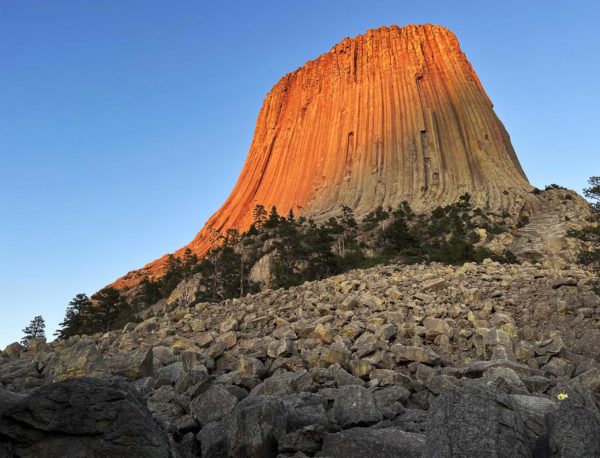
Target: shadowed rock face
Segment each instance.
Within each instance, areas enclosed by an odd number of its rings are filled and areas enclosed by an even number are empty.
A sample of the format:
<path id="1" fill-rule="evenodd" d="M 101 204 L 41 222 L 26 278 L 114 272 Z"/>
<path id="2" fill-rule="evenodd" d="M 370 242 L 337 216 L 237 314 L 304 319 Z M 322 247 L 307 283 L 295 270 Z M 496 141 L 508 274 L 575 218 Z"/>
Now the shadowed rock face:
<path id="1" fill-rule="evenodd" d="M 505 128 L 495 114 L 491 103 L 453 33 L 439 25 L 382 27 L 343 41 L 321 56 L 282 78 L 268 94 L 260 111 L 247 159 L 236 185 L 227 200 L 188 246 L 201 257 L 211 247 L 211 234 L 231 228 L 246 230 L 252 222 L 252 211 L 256 205 L 275 206 L 284 214 L 289 210 L 319 218 L 336 213 L 342 205 L 349 205 L 359 217 L 381 205 L 394 207 L 406 199 L 416 211 L 432 209 L 441 204 L 454 203 L 465 192 L 470 192 L 476 205 L 507 209 L 521 207 L 531 187 L 518 161 Z M 115 286 L 126 287 L 138 284 L 141 278 L 160 276 L 166 257 L 118 280 Z"/>
<path id="2" fill-rule="evenodd" d="M 156 420 L 152 418 L 144 403 L 140 400 L 126 383 L 115 381 L 108 381 L 90 378 L 80 378 L 44 386 L 23 400 L 11 393 L 0 389 L 0 456 L 62 458 L 95 457 L 108 456 L 118 458 L 141 456 L 152 458 L 170 458 L 174 456 L 167 434 L 163 431 Z"/>

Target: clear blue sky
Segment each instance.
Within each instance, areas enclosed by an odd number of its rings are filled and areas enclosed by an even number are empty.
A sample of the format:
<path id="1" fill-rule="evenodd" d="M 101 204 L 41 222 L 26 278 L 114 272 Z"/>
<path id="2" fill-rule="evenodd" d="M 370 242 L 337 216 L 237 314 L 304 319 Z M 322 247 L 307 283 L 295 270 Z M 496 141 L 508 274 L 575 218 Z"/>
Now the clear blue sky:
<path id="1" fill-rule="evenodd" d="M 21 329 L 38 313 L 45 317 L 50 335 L 62 319 L 67 302 L 78 292 L 92 293 L 123 274 L 189 242 L 230 191 L 243 164 L 263 97 L 281 76 L 331 48 L 339 40 L 382 25 L 432 22 L 454 30 L 507 128 L 531 183 L 539 187 L 554 182 L 580 191 L 589 175 L 600 173 L 600 11 L 596 1 L 363 1 L 155 1 L 151 0 L 61 1 L 0 0 L 0 347 L 21 338 Z"/>

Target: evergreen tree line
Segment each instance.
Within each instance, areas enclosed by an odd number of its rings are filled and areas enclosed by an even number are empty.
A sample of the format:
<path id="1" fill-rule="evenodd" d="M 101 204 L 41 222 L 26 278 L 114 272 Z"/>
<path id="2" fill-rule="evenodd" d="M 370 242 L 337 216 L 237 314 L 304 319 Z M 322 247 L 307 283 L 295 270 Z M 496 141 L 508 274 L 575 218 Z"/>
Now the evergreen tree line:
<path id="1" fill-rule="evenodd" d="M 280 216 L 275 205 L 268 212 L 263 205 L 256 205 L 253 214 L 253 223 L 247 232 L 240 234 L 236 229 L 229 229 L 223 234 L 213 230 L 216 247 L 201 260 L 187 248 L 181 256 L 168 255 L 164 276 L 158 281 L 145 280 L 141 282 L 136 293 L 127 299 L 115 288 L 105 288 L 89 298 L 86 294 L 78 294 L 68 305 L 65 317 L 57 336 L 61 339 L 80 334 L 91 334 L 116 329 L 135 319 L 135 312 L 166 298 L 181 281 L 196 274 L 200 282 L 200 290 L 196 298 L 196 302 L 216 302 L 245 295 L 258 289 L 249 277 L 252 266 L 265 255 L 270 255 L 271 288 L 289 287 L 308 281 L 318 280 L 356 268 L 363 268 L 394 261 L 409 263 L 434 261 L 457 264 L 472 261 L 479 262 L 488 257 L 504 262 L 516 262 L 516 258 L 508 252 L 499 257 L 476 245 L 479 239 L 475 229 L 483 228 L 490 232 L 499 233 L 506 229 L 504 223 L 495 222 L 484 212 L 471 206 L 469 194 L 464 194 L 456 204 L 437 208 L 429 215 L 416 215 L 406 201 L 395 209 L 379 207 L 368 214 L 359 223 L 348 206 L 341 207 L 341 214 L 318 225 L 314 220 L 296 216 L 291 209 L 286 216 Z"/>
<path id="2" fill-rule="evenodd" d="M 465 193 L 456 204 L 436 208 L 430 215 L 416 215 L 405 200 L 396 209 L 379 207 L 367 214 L 359 224 L 350 207 L 342 207 L 341 216 L 330 219 L 322 225 L 317 225 L 311 220 L 298 220 L 295 225 L 286 218 L 283 234 L 279 234 L 280 243 L 285 249 L 275 251 L 274 287 L 287 287 L 341 273 L 356 268 L 364 268 L 388 262 L 419 263 L 436 261 L 444 263 L 459 264 L 470 261 L 479 262 L 488 257 L 503 262 L 516 262 L 515 256 L 508 252 L 501 256 L 497 256 L 485 249 L 475 245 L 480 239 L 475 229 L 480 228 L 497 233 L 504 230 L 504 226 L 494 222 L 480 210 L 472 208 L 469 195 Z"/>
<path id="3" fill-rule="evenodd" d="M 489 233 L 497 234 L 507 230 L 509 214 L 496 215 L 473 207 L 469 194 L 465 194 L 454 204 L 436 208 L 431 214 L 416 215 L 406 201 L 394 209 L 379 207 L 368 214 L 359 223 L 350 207 L 343 206 L 339 215 L 320 224 L 304 217 L 297 218 L 291 209 L 286 216 L 280 216 L 275 205 L 268 212 L 263 205 L 256 205 L 253 214 L 253 223 L 247 232 L 240 234 L 236 229 L 229 229 L 223 234 L 213 230 L 216 247 L 201 260 L 187 248 L 181 256 L 169 255 L 165 267 L 165 275 L 158 281 L 143 280 L 135 293 L 128 300 L 115 288 L 105 288 L 89 298 L 86 294 L 79 294 L 69 303 L 61 328 L 56 335 L 61 339 L 80 334 L 92 334 L 118 328 L 130 321 L 135 321 L 135 312 L 166 298 L 182 280 L 196 275 L 200 282 L 200 291 L 196 298 L 197 302 L 215 302 L 245 295 L 258 289 L 249 277 L 252 266 L 265 255 L 270 255 L 270 279 L 272 288 L 288 287 L 342 273 L 355 268 L 364 268 L 387 262 L 417 263 L 434 261 L 451 264 L 481 261 L 487 257 L 505 263 L 517 263 L 516 258 L 509 250 L 498 256 L 477 245 L 479 241 L 478 229 L 484 229 Z M 591 177 L 584 193 L 592 202 L 590 224 L 581 230 L 572 230 L 568 234 L 588 243 L 589 249 L 580 253 L 579 262 L 591 268 L 600 275 L 600 177 Z M 40 322 L 33 319 L 23 342 L 38 335 Z M 555 184 L 546 189 L 561 188 Z"/>
<path id="4" fill-rule="evenodd" d="M 130 321 L 135 321 L 135 314 L 131 306 L 121 293 L 116 288 L 106 287 L 90 297 L 83 293 L 77 294 L 69 303 L 65 313 L 65 319 L 59 324 L 60 328 L 55 334 L 59 340 L 68 338 L 75 335 L 94 334 L 99 332 L 103 333 L 123 326 Z"/>

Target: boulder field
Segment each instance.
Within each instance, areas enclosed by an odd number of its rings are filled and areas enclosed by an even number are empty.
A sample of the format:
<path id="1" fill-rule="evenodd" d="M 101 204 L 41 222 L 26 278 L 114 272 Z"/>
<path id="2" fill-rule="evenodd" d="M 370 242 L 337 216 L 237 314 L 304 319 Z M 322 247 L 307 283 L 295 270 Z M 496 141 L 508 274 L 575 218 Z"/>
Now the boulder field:
<path id="1" fill-rule="evenodd" d="M 479 265 L 390 265 L 361 270 L 283 290 L 268 291 L 216 304 L 187 302 L 183 293 L 155 305 L 141 323 L 129 323 L 123 330 L 55 342 L 32 341 L 27 348 L 12 343 L 0 355 L 0 456 L 29 457 L 129 456 L 168 457 L 482 457 L 600 457 L 600 298 L 591 290 L 595 279 L 581 269 L 550 270 L 533 264 L 505 265 L 487 261 Z"/>

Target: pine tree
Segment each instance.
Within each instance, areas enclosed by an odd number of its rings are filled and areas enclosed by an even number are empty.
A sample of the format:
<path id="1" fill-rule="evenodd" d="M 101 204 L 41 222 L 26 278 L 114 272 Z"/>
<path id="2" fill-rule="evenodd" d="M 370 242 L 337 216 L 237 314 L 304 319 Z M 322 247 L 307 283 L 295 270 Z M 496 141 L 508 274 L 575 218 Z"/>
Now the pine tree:
<path id="1" fill-rule="evenodd" d="M 226 230 L 226 233 L 223 240 L 223 245 L 229 247 L 233 247 L 240 242 L 241 237 L 237 228 L 231 228 Z"/>
<path id="2" fill-rule="evenodd" d="M 184 269 L 181 260 L 170 253 L 165 264 L 165 274 L 160 281 L 160 285 L 159 287 L 162 297 L 167 297 L 184 278 Z"/>
<path id="3" fill-rule="evenodd" d="M 253 212 L 253 224 L 257 229 L 261 228 L 263 224 L 267 218 L 267 212 L 264 206 L 260 204 L 257 204 Z"/>
<path id="4" fill-rule="evenodd" d="M 217 282 L 220 286 L 218 292 L 218 296 L 220 300 L 233 298 L 240 296 L 240 268 L 241 258 L 240 254 L 236 253 L 231 246 L 224 246 L 220 251 L 215 261 L 215 267 L 217 278 Z"/>
<path id="5" fill-rule="evenodd" d="M 295 223 L 295 215 L 293 211 L 293 209 L 290 209 L 287 216 L 287 222 L 290 223 Z"/>
<path id="6" fill-rule="evenodd" d="M 341 207 L 342 213 L 341 219 L 342 235 L 338 242 L 338 251 L 341 258 L 345 257 L 348 251 L 356 251 L 357 247 L 356 240 L 356 232 L 358 225 L 354 216 L 354 211 L 348 206 L 344 205 Z"/>
<path id="7" fill-rule="evenodd" d="M 266 228 L 274 228 L 278 226 L 284 218 L 281 217 L 278 213 L 276 206 L 272 206 L 271 210 L 270 210 L 268 218 L 263 222 L 263 227 Z"/>
<path id="8" fill-rule="evenodd" d="M 584 189 L 584 195 L 591 200 L 590 207 L 592 211 L 592 215 L 587 219 L 590 224 L 579 230 L 572 230 L 568 232 L 569 236 L 574 237 L 588 244 L 589 249 L 580 252 L 578 258 L 579 263 L 590 267 L 600 278 L 600 176 L 591 176 L 588 181 L 590 186 Z"/>
<path id="9" fill-rule="evenodd" d="M 589 199 L 596 201 L 591 203 L 591 207 L 598 213 L 600 213 L 600 176 L 593 176 L 588 179 L 589 187 L 584 189 L 584 195 Z"/>
<path id="10" fill-rule="evenodd" d="M 378 206 L 376 209 L 366 215 L 363 221 L 363 224 L 368 231 L 373 228 L 378 224 L 376 223 L 380 223 L 380 226 L 382 233 L 385 229 L 385 222 L 389 216 L 389 211 L 384 210 L 382 206 Z"/>
<path id="11" fill-rule="evenodd" d="M 284 219 L 277 229 L 277 237 L 274 244 L 275 250 L 275 255 L 273 261 L 273 285 L 276 287 L 286 287 L 301 283 L 301 273 L 299 267 L 300 263 L 308 258 L 303 249 L 301 237 L 296 223 L 289 222 Z M 276 215 L 276 209 L 271 213 Z"/>
<path id="12" fill-rule="evenodd" d="M 21 341 L 22 344 L 27 347 L 31 339 L 41 338 L 45 337 L 45 322 L 42 316 L 37 316 L 32 320 L 31 320 L 28 326 L 21 331 L 25 334 Z"/>
<path id="13" fill-rule="evenodd" d="M 189 247 L 184 250 L 184 254 L 181 263 L 181 268 L 183 276 L 187 277 L 192 274 L 194 267 L 198 262 L 198 256 L 192 252 Z"/>
<path id="14" fill-rule="evenodd" d="M 64 320 L 59 325 L 61 328 L 55 334 L 59 340 L 63 340 L 75 335 L 80 335 L 88 333 L 88 330 L 86 324 L 86 316 L 92 303 L 88 296 L 83 293 L 79 293 L 69 303 L 66 311 Z"/>
<path id="15" fill-rule="evenodd" d="M 307 280 L 309 281 L 326 278 L 335 274 L 338 272 L 335 256 L 331 250 L 331 245 L 334 240 L 330 234 L 326 225 L 320 226 L 313 224 L 308 227 L 302 239 L 302 241 L 305 246 L 304 250 L 308 265 L 304 268 L 302 273 L 303 281 Z"/>
<path id="16" fill-rule="evenodd" d="M 92 296 L 93 304 L 90 308 L 90 332 L 107 332 L 124 324 L 131 319 L 131 312 L 127 303 L 121 294 L 117 289 L 108 286 Z"/>
<path id="17" fill-rule="evenodd" d="M 218 249 L 213 251 L 200 261 L 196 268 L 196 272 L 201 275 L 202 285 L 201 291 L 197 295 L 198 300 L 209 302 L 214 302 L 218 300 L 218 288 L 216 267 L 212 260 L 214 259 L 215 253 Z"/>

